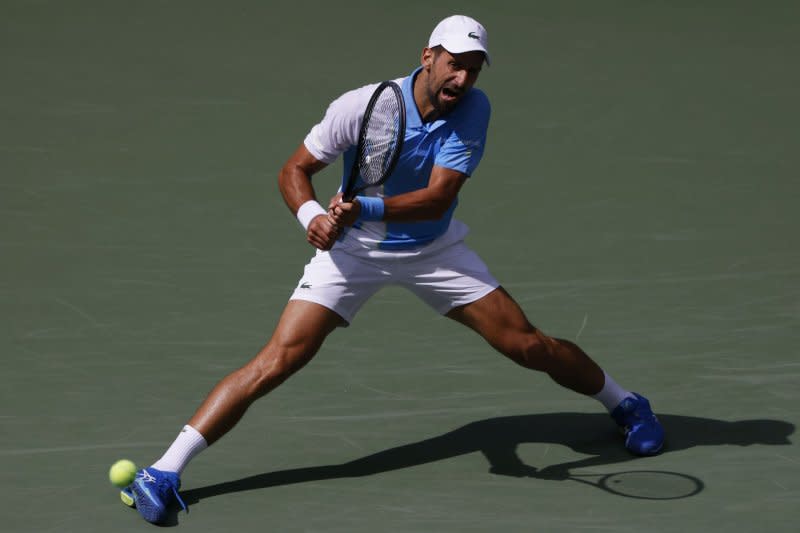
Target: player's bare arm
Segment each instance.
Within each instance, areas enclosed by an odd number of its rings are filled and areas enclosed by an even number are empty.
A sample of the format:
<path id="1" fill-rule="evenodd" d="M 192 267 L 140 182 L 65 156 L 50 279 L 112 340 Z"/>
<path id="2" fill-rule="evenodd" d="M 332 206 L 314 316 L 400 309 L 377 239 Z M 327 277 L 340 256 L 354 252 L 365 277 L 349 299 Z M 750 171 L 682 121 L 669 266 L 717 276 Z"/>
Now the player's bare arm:
<path id="1" fill-rule="evenodd" d="M 413 221 L 436 220 L 442 217 L 450 207 L 467 178 L 466 174 L 444 167 L 434 166 L 430 176 L 428 187 L 384 199 L 384 221 Z M 356 200 L 350 203 L 340 203 L 341 195 L 339 194 L 332 199 L 330 204 L 333 208 L 330 210 L 332 221 L 341 226 L 350 226 L 354 224 L 360 213 L 360 203 Z"/>
<path id="2" fill-rule="evenodd" d="M 311 182 L 311 176 L 325 168 L 326 164 L 318 160 L 301 144 L 280 170 L 278 180 L 279 188 L 286 204 L 294 215 L 297 215 L 298 209 L 306 202 L 310 200 L 316 200 L 316 195 Z M 326 251 L 332 247 L 339 235 L 339 229 L 329 217 L 321 215 L 312 219 L 307 228 L 307 241 L 316 248 Z"/>

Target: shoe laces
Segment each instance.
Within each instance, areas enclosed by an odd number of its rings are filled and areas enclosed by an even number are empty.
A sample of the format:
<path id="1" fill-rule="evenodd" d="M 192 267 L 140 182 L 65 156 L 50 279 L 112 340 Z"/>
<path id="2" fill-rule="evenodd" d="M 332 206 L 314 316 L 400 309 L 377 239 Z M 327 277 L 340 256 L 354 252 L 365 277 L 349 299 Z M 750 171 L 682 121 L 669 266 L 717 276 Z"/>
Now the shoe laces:
<path id="1" fill-rule="evenodd" d="M 656 419 L 656 418 L 646 401 L 639 398 L 626 398 L 621 405 L 622 409 L 622 417 L 624 424 L 627 428 L 632 428 L 640 424 Z"/>

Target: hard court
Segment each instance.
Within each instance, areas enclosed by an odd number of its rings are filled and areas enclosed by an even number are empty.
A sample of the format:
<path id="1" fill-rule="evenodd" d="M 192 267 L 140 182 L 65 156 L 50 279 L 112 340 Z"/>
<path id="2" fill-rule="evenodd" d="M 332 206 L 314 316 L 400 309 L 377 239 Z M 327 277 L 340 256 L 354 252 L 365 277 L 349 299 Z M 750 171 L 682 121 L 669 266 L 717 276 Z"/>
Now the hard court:
<path id="1" fill-rule="evenodd" d="M 798 113 L 800 9 L 795 1 L 715 1 L 355 2 L 5 0 L 0 11 L 0 371 L 0 531 L 142 531 L 153 528 L 120 504 L 106 476 L 110 463 L 124 457 L 146 467 L 159 457 L 216 381 L 248 360 L 266 341 L 312 250 L 277 192 L 276 172 L 335 97 L 351 88 L 411 73 L 435 23 L 451 13 L 471 14 L 487 27 L 493 62 L 477 81 L 494 107 L 485 158 L 462 192 L 457 216 L 472 228 L 468 240 L 540 329 L 578 343 L 621 383 L 649 396 L 668 433 L 667 449 L 660 457 L 630 457 L 601 405 L 555 386 L 545 375 L 527 372 L 494 353 L 481 339 L 397 288 L 376 295 L 349 328 L 336 331 L 309 366 L 253 407 L 235 430 L 196 459 L 184 473 L 182 492 L 191 512 L 176 514 L 170 525 L 188 531 L 358 532 L 795 531 L 800 514 L 800 406 L 800 247 Z M 342 169 L 339 162 L 314 178 L 322 201 L 334 193 Z"/>

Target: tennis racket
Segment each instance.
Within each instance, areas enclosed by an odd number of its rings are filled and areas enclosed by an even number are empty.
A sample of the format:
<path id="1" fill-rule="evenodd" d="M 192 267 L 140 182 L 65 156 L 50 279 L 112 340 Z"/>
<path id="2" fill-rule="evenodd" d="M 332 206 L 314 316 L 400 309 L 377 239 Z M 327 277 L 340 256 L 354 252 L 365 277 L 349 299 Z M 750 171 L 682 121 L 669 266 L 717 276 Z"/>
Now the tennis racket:
<path id="1" fill-rule="evenodd" d="M 405 107 L 400 87 L 393 81 L 384 81 L 376 88 L 367 105 L 359 132 L 355 158 L 346 184 L 343 190 L 343 202 L 350 202 L 359 193 L 367 188 L 382 184 L 389 178 L 397 163 L 402 149 L 406 123 Z"/>

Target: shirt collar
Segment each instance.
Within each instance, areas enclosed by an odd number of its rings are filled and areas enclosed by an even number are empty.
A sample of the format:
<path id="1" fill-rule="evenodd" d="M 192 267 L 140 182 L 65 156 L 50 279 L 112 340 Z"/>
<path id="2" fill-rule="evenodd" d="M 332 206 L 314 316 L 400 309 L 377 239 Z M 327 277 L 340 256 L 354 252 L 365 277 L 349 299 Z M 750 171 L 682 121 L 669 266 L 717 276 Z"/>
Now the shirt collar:
<path id="1" fill-rule="evenodd" d="M 402 87 L 402 92 L 406 105 L 406 125 L 410 128 L 419 128 L 423 127 L 423 123 L 414 99 L 414 90 L 413 92 L 414 81 L 417 75 L 422 69 L 422 67 L 418 67 L 407 77 L 403 80 Z"/>

